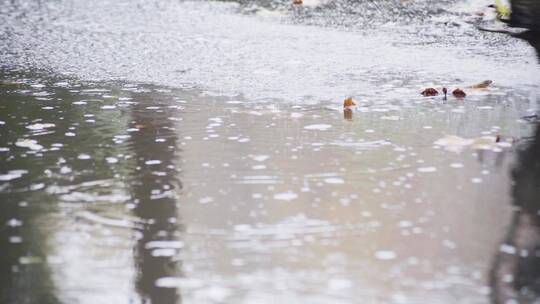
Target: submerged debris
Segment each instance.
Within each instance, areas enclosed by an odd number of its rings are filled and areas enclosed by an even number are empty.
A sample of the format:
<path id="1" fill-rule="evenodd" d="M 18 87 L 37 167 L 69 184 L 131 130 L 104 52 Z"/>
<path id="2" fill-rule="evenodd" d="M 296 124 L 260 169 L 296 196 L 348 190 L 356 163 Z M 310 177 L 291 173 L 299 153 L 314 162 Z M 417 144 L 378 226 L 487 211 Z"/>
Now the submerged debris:
<path id="1" fill-rule="evenodd" d="M 468 88 L 479 89 L 483 89 L 488 87 L 494 82 L 490 80 L 485 80 L 481 82 L 471 86 Z"/>
<path id="2" fill-rule="evenodd" d="M 500 152 L 504 148 L 510 148 L 513 144 L 513 138 L 504 138 L 500 135 L 492 136 L 484 136 L 476 138 L 465 138 L 453 135 L 449 135 L 439 139 L 434 142 L 435 146 L 441 147 L 448 151 L 455 152 L 462 152 L 465 148 L 470 147 L 476 150 L 491 150 L 496 152 Z"/>

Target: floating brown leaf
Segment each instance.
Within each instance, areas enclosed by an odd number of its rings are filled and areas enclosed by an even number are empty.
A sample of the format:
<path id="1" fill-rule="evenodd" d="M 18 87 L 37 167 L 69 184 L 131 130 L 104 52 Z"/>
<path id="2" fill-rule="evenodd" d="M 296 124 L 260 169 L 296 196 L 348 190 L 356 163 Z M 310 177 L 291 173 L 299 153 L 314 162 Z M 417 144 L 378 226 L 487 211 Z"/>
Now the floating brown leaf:
<path id="1" fill-rule="evenodd" d="M 452 93 L 454 97 L 459 98 L 464 98 L 466 97 L 466 93 L 462 90 L 458 88 L 456 89 L 452 92 Z"/>
<path id="2" fill-rule="evenodd" d="M 481 82 L 474 85 L 470 86 L 470 88 L 479 89 L 483 89 L 488 87 L 494 82 L 490 80 L 485 80 Z"/>
<path id="3" fill-rule="evenodd" d="M 437 96 L 439 94 L 437 90 L 433 88 L 426 88 L 425 90 L 420 93 L 424 96 Z"/>
<path id="4" fill-rule="evenodd" d="M 344 100 L 344 102 L 343 107 L 345 108 L 349 108 L 356 105 L 352 98 L 353 97 L 349 97 Z"/>
<path id="5" fill-rule="evenodd" d="M 293 0 L 293 4 L 295 5 L 299 5 L 303 4 L 303 0 Z"/>

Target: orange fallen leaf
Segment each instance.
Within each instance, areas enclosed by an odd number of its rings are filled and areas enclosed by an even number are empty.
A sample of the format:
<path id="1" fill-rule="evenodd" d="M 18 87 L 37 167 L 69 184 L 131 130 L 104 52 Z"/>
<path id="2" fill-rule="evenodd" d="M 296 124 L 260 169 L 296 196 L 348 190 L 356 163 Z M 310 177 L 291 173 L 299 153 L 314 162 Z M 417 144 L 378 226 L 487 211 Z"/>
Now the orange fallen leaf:
<path id="1" fill-rule="evenodd" d="M 345 99 L 344 102 L 343 106 L 344 108 L 348 108 L 356 105 L 352 98 L 353 97 L 349 97 Z"/>
<path id="2" fill-rule="evenodd" d="M 303 4 L 303 0 L 293 0 L 293 4 L 295 5 L 299 5 Z"/>
<path id="3" fill-rule="evenodd" d="M 426 88 L 425 90 L 421 92 L 422 95 L 427 97 L 428 96 L 437 96 L 439 94 L 437 90 L 433 88 Z"/>
<path id="4" fill-rule="evenodd" d="M 477 89 L 481 89 L 489 87 L 493 82 L 494 81 L 489 80 L 485 80 L 481 82 L 471 86 L 469 87 L 472 88 Z"/>
<path id="5" fill-rule="evenodd" d="M 452 93 L 454 97 L 458 98 L 462 98 L 466 97 L 466 93 L 462 90 L 458 88 L 456 89 L 455 89 Z"/>

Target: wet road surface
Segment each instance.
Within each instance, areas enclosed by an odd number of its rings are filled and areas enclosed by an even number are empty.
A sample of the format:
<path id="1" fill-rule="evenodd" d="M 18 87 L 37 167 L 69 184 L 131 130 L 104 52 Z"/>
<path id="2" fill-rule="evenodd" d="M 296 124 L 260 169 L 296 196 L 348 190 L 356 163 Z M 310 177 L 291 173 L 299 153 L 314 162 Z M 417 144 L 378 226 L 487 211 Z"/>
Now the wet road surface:
<path id="1" fill-rule="evenodd" d="M 495 285 L 490 279 L 500 255 L 524 246 L 505 242 L 515 214 L 511 170 L 516 164 L 516 152 L 526 146 L 536 127 L 521 117 L 533 115 L 538 107 L 540 75 L 533 49 L 522 40 L 477 31 L 472 24 L 484 2 L 439 2 L 411 1 L 410 7 L 393 1 L 350 3 L 344 1 L 291 7 L 286 3 L 231 2 L 97 1 L 63 1 L 48 3 L 37 1 L 3 1 L 0 10 L 0 65 L 0 199 L 1 275 L 1 303 L 274 303 L 278 301 L 312 303 L 489 303 Z M 462 87 L 469 93 L 466 99 L 423 98 L 419 93 L 426 86 Z M 343 112 L 342 100 L 351 95 L 359 105 L 353 112 Z M 465 88 L 485 78 L 495 82 L 488 90 Z"/>

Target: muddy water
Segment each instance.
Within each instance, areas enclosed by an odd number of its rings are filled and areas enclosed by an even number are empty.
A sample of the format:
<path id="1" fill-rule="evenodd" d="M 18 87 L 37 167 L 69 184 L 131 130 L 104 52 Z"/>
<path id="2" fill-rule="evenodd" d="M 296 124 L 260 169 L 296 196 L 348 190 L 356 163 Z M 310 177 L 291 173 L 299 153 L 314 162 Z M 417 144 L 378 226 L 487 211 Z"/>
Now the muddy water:
<path id="1" fill-rule="evenodd" d="M 140 3 L 64 1 L 47 4 L 23 1 L 3 3 L 1 32 L 0 136 L 1 268 L 1 303 L 274 303 L 279 301 L 314 303 L 488 303 L 490 293 L 489 274 L 512 217 L 510 168 L 514 165 L 515 152 L 533 132 L 533 126 L 522 118 L 537 110 L 538 78 L 534 52 L 524 42 L 479 34 L 470 25 L 434 26 L 469 19 L 476 2 L 411 6 L 424 17 L 412 23 L 405 9 L 388 15 L 379 11 L 394 7 L 383 1 L 378 7 L 358 6 L 352 11 L 324 3 L 301 12 L 278 1 L 269 7 L 257 3 L 157 2 Z M 489 77 L 496 82 L 487 90 L 467 89 L 467 99 L 423 98 L 418 91 L 425 85 L 463 87 Z M 356 32 L 358 25 L 346 22 L 367 14 L 385 27 Z M 343 112 L 341 101 L 351 94 L 359 105 L 351 112 Z M 345 22 L 330 22 L 338 11 Z M 462 40 L 448 41 L 458 33 Z M 350 43 L 351 48 L 334 47 Z"/>

